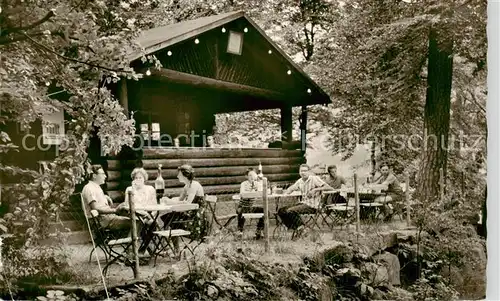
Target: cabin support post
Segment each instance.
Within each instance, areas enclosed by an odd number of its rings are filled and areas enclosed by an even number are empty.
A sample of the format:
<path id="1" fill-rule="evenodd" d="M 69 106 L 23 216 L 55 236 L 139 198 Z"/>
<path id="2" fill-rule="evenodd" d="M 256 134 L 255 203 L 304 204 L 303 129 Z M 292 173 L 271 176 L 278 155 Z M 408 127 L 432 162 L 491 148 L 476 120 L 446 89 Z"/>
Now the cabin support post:
<path id="1" fill-rule="evenodd" d="M 281 112 L 280 110 L 281 116 L 281 139 L 284 143 L 285 141 L 289 143 L 292 141 L 292 107 L 290 106 L 285 106 L 280 108 Z"/>
<path id="2" fill-rule="evenodd" d="M 302 151 L 306 151 L 306 146 L 307 148 L 306 141 L 307 121 L 307 106 L 302 106 L 302 108 L 300 120 L 300 124 L 301 140 L 301 147 Z"/>
<path id="3" fill-rule="evenodd" d="M 118 93 L 120 105 L 122 106 L 124 110 L 124 114 L 129 118 L 128 105 L 128 99 L 127 82 L 126 78 L 121 78 L 121 79 L 119 82 L 119 88 Z"/>

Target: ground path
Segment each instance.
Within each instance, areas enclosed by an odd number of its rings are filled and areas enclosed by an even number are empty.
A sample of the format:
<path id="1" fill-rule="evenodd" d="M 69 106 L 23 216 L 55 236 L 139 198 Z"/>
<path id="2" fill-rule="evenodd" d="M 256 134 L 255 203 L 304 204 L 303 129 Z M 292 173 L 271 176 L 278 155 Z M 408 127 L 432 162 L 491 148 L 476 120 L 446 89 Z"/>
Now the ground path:
<path id="1" fill-rule="evenodd" d="M 390 234 L 398 233 L 398 235 L 416 235 L 416 230 L 407 228 L 405 222 L 395 221 L 390 223 L 383 223 L 375 225 L 362 225 L 362 234 L 357 236 L 353 225 L 341 230 L 337 228 L 332 231 L 311 231 L 305 234 L 302 238 L 292 241 L 289 236 L 279 240 L 270 240 L 270 251 L 266 253 L 263 241 L 255 241 L 251 239 L 252 230 L 247 230 L 245 239 L 240 240 L 231 235 L 217 235 L 207 243 L 199 245 L 195 252 L 194 260 L 198 262 L 208 260 L 211 252 L 230 254 L 240 252 L 264 262 L 297 265 L 301 263 L 304 256 L 311 256 L 326 248 L 331 248 L 343 242 L 350 241 L 356 241 L 375 250 L 383 249 L 394 240 Z M 70 259 L 70 263 L 80 277 L 66 285 L 82 287 L 87 290 L 99 290 L 103 289 L 101 276 L 95 255 L 90 263 L 88 263 L 90 251 L 93 249 L 91 244 L 84 245 L 67 245 L 65 249 Z M 159 257 L 155 267 L 152 263 L 140 266 L 140 275 L 143 280 L 156 280 L 164 278 L 171 272 L 178 277 L 188 272 L 188 260 L 193 259 L 192 255 L 179 261 L 173 261 Z M 109 269 L 106 279 L 108 286 L 117 286 L 134 280 L 131 268 L 118 264 L 113 264 Z M 97 254 L 101 261 L 101 267 L 105 265 L 103 252 L 98 249 Z"/>

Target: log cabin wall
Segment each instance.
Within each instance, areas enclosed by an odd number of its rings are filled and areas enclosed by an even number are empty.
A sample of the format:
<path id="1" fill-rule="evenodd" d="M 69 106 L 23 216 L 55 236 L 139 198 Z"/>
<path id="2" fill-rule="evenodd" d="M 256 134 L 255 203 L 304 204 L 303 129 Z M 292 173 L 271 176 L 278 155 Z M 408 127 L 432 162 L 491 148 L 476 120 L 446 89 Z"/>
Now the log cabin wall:
<path id="1" fill-rule="evenodd" d="M 206 194 L 220 195 L 219 199 L 230 198 L 232 194 L 238 193 L 242 181 L 246 180 L 245 171 L 251 167 L 257 169 L 259 162 L 263 165 L 263 173 L 271 183 L 281 187 L 294 182 L 299 178 L 299 165 L 305 162 L 304 153 L 299 150 L 261 149 L 231 149 L 187 148 L 145 148 L 143 151 L 142 164 L 148 173 L 149 179 L 146 184 L 154 186 L 154 180 L 157 175 L 158 164 L 163 164 L 162 175 L 165 181 L 165 195 L 170 197 L 179 195 L 183 186 L 177 179 L 177 168 L 183 164 L 191 164 L 195 170 L 195 179 L 201 183 Z M 115 202 L 122 202 L 124 198 L 124 187 L 130 186 L 131 182 L 130 175 L 131 171 L 129 163 L 126 169 L 122 167 L 121 161 L 111 157 L 108 161 L 108 174 L 107 189 L 109 194 Z"/>

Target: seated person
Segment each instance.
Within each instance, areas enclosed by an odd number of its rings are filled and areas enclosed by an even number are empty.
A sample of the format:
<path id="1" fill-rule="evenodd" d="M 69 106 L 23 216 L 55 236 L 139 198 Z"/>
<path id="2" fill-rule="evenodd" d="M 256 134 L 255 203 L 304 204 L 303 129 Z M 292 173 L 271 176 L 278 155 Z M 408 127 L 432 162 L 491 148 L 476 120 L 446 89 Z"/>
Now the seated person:
<path id="1" fill-rule="evenodd" d="M 194 180 L 194 170 L 191 166 L 186 164 L 179 167 L 177 177 L 181 183 L 185 185 L 179 197 L 177 198 L 167 198 L 163 202 L 168 204 L 189 203 L 195 203 L 201 205 L 204 199 L 204 191 L 202 185 L 198 181 Z"/>
<path id="2" fill-rule="evenodd" d="M 383 208 L 384 220 L 389 220 L 392 215 L 392 207 L 391 203 L 400 202 L 403 198 L 403 191 L 398 180 L 389 168 L 388 164 L 382 164 L 380 170 L 381 176 L 374 181 L 375 184 L 380 184 L 387 185 L 388 189 L 386 191 L 386 196 L 381 196 L 376 198 L 375 201 L 376 202 L 384 204 Z"/>
<path id="3" fill-rule="evenodd" d="M 129 192 L 133 191 L 133 196 L 134 204 L 139 205 L 157 205 L 156 196 L 156 190 L 151 185 L 145 185 L 145 181 L 149 178 L 147 172 L 142 168 L 134 168 L 131 174 L 132 181 L 132 186 L 127 187 L 125 193 L 125 201 L 117 207 L 117 211 L 126 211 L 128 215 L 129 201 Z M 140 236 L 144 241 L 143 245 L 147 246 L 152 237 L 151 233 L 147 233 L 147 228 L 149 228 L 142 224 L 139 230 Z M 145 224 L 150 225 L 153 221 L 153 217 L 146 211 L 137 210 L 136 213 L 142 220 Z M 162 228 L 162 222 L 157 220 L 158 227 Z M 139 250 L 140 253 L 144 253 L 145 248 Z"/>
<path id="4" fill-rule="evenodd" d="M 207 135 L 206 142 L 206 146 L 210 148 L 216 147 L 214 139 L 214 136 L 210 135 L 208 137 Z"/>
<path id="5" fill-rule="evenodd" d="M 170 199 L 167 198 L 163 203 L 172 204 L 195 203 L 203 207 L 204 197 L 204 190 L 200 183 L 194 179 L 194 169 L 189 165 L 183 165 L 178 168 L 178 178 L 180 182 L 185 184 L 185 185 L 178 199 L 174 198 Z M 192 212 L 185 213 L 183 212 L 173 212 L 160 216 L 165 225 L 168 226 L 174 221 L 181 221 L 184 219 L 189 219 Z M 196 236 L 205 236 L 207 228 L 205 217 L 202 217 L 202 221 L 196 221 L 199 225 L 199 233 L 192 233 Z M 173 244 L 177 248 L 178 243 L 176 238 Z M 182 228 L 182 225 L 176 225 L 175 229 Z M 192 227 L 191 232 L 195 231 L 197 227 Z"/>
<path id="6" fill-rule="evenodd" d="M 347 182 L 343 176 L 337 174 L 337 169 L 336 165 L 329 165 L 327 168 L 328 175 L 326 176 L 324 181 L 334 189 L 338 190 L 342 188 L 342 185 L 346 185 L 348 183 Z M 329 195 L 326 200 L 327 203 L 330 204 L 346 203 L 347 202 L 345 198 L 338 193 L 334 193 L 336 194 Z"/>
<path id="7" fill-rule="evenodd" d="M 299 171 L 301 178 L 294 184 L 285 191 L 285 194 L 289 194 L 295 191 L 300 191 L 302 195 L 301 201 L 297 204 L 280 208 L 278 214 L 280 218 L 287 228 L 295 230 L 301 228 L 303 224 L 300 214 L 309 214 L 316 213 L 321 205 L 321 196 L 320 192 L 323 190 L 332 190 L 333 188 L 322 180 L 319 176 L 313 175 L 311 173 L 310 167 L 306 164 L 302 164 Z"/>
<path id="8" fill-rule="evenodd" d="M 238 217 L 238 229 L 241 236 L 245 222 L 245 218 L 243 217 L 243 213 L 264 213 L 263 207 L 254 205 L 254 199 L 245 199 L 241 198 L 237 209 Z M 240 190 L 240 194 L 252 192 L 262 191 L 262 182 L 259 186 L 259 180 L 257 174 L 253 168 L 249 168 L 246 173 L 248 180 L 241 183 Z M 264 228 L 264 219 L 265 218 L 261 217 L 258 222 L 255 237 L 257 240 L 262 238 L 262 231 Z"/>
<path id="9" fill-rule="evenodd" d="M 118 206 L 117 209 L 120 210 L 129 208 L 129 192 L 133 191 L 134 204 L 151 205 L 157 205 L 156 196 L 156 192 L 153 186 L 145 185 L 145 183 L 148 179 L 148 174 L 144 168 L 135 168 L 131 174 L 132 182 L 132 186 L 127 187 L 125 191 L 125 201 Z M 144 221 L 149 225 L 152 221 L 151 216 L 147 212 L 138 210 L 136 213 L 142 216 Z"/>
<path id="10" fill-rule="evenodd" d="M 89 181 L 84 187 L 82 191 L 82 197 L 85 205 L 85 209 L 89 211 L 92 210 L 97 210 L 99 214 L 99 220 L 102 227 L 112 230 L 118 237 L 122 237 L 129 233 L 131 226 L 129 218 L 117 215 L 117 209 L 112 207 L 112 201 L 109 196 L 105 195 L 100 185 L 104 184 L 106 179 L 105 173 L 101 165 L 92 165 L 91 170 L 91 178 Z"/>

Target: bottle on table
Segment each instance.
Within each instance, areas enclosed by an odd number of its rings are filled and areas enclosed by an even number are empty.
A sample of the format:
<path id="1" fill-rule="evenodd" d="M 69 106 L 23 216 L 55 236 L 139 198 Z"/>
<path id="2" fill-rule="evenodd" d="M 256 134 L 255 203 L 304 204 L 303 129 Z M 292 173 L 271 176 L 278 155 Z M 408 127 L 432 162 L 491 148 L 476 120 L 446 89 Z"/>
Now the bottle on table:
<path id="1" fill-rule="evenodd" d="M 263 180 L 264 176 L 262 172 L 262 166 L 260 162 L 259 163 L 257 176 L 258 176 L 257 188 L 258 186 L 258 191 L 262 191 L 263 189 Z"/>
<path id="2" fill-rule="evenodd" d="M 160 203 L 160 199 L 163 197 L 165 189 L 165 183 L 161 173 L 162 171 L 162 164 L 158 164 L 157 178 L 155 180 L 155 187 L 158 205 Z"/>

